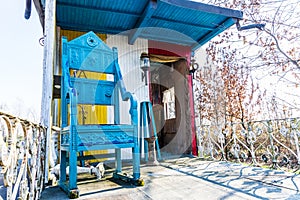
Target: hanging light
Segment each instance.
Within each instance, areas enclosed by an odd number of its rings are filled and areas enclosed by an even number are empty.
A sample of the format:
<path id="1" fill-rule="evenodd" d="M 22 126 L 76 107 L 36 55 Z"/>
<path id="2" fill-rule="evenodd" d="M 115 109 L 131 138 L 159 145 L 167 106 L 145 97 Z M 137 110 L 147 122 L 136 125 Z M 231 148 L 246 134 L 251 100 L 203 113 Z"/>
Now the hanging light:
<path id="1" fill-rule="evenodd" d="M 194 75 L 195 71 L 199 68 L 199 64 L 197 63 L 196 62 L 196 61 L 193 55 L 192 55 L 190 63 L 189 71 L 190 75 L 191 73 L 194 80 Z"/>
<path id="2" fill-rule="evenodd" d="M 143 52 L 140 57 L 140 67 L 143 72 L 142 75 L 142 80 L 143 82 L 145 78 L 145 85 L 148 85 L 148 81 L 147 76 L 148 78 L 148 73 L 147 73 L 150 69 L 150 59 L 148 54 L 144 52 Z"/>

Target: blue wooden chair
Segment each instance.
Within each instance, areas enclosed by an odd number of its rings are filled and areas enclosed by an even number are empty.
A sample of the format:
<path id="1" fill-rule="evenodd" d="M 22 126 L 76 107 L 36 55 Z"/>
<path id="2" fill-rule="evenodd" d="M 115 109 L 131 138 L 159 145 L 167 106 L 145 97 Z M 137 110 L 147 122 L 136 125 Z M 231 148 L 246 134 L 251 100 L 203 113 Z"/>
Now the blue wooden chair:
<path id="1" fill-rule="evenodd" d="M 133 95 L 126 91 L 118 63 L 118 54 L 116 48 L 109 48 L 94 32 L 89 32 L 71 41 L 64 37 L 62 39 L 62 64 L 61 103 L 61 138 L 60 151 L 61 157 L 59 186 L 67 192 L 70 197 L 75 198 L 79 196 L 79 192 L 77 186 L 77 173 L 78 153 L 86 151 L 110 149 L 115 149 L 116 169 L 114 176 L 116 178 L 124 178 L 121 172 L 122 167 L 121 154 L 121 148 L 132 148 L 133 162 L 133 174 L 128 179 L 140 184 L 140 161 L 137 126 L 137 102 Z M 78 124 L 78 105 L 101 105 L 114 106 L 114 124 Z M 131 116 L 131 125 L 120 124 L 120 113 L 119 94 L 124 102 L 130 100 L 130 108 L 129 113 Z M 82 72 L 85 71 L 99 73 L 110 74 L 114 79 L 109 81 L 103 80 L 97 80 L 77 77 L 71 74 L 78 71 Z M 69 167 L 69 177 L 67 180 L 66 171 L 67 164 Z"/>

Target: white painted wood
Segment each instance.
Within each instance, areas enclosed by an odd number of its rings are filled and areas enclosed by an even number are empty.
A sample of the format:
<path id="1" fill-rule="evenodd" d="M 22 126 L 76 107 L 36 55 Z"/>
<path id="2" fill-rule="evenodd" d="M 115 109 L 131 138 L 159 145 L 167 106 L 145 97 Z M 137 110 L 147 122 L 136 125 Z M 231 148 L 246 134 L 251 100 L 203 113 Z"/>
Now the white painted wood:
<path id="1" fill-rule="evenodd" d="M 139 102 L 149 100 L 149 89 L 142 80 L 141 75 L 142 72 L 140 68 L 140 56 L 142 52 L 148 52 L 148 40 L 142 39 L 137 39 L 134 45 L 129 45 L 127 36 L 117 35 L 108 35 L 106 42 L 108 46 L 113 47 L 117 47 L 118 51 L 119 63 L 123 77 L 124 82 L 127 90 L 135 94 Z M 129 108 L 129 104 L 125 102 L 125 107 L 122 103 L 121 107 L 122 111 L 121 112 L 121 123 L 130 123 L 130 119 L 128 113 Z"/>
<path id="2" fill-rule="evenodd" d="M 46 139 L 47 143 L 46 146 L 45 179 L 45 183 L 49 182 L 48 181 L 49 162 L 51 128 L 52 124 L 51 119 L 52 92 L 53 82 L 53 65 L 55 61 L 55 38 L 56 40 L 55 34 L 55 30 L 56 24 L 55 26 L 56 4 L 56 0 L 47 0 L 45 7 L 45 44 L 44 48 L 43 71 L 43 86 L 42 93 L 41 112 L 41 116 L 40 121 L 41 125 L 47 127 Z"/>
<path id="3" fill-rule="evenodd" d="M 142 52 L 148 52 L 148 40 L 144 39 L 137 39 L 133 45 L 129 45 L 127 36 L 117 35 L 108 35 L 107 37 L 106 44 L 111 47 L 117 47 L 118 51 L 118 55 L 120 68 L 122 73 L 125 86 L 127 90 L 135 94 L 138 101 L 138 106 L 143 101 L 149 100 L 149 87 L 144 85 L 146 84 L 142 81 L 141 74 L 142 72 L 140 68 L 140 56 Z M 120 117 L 121 123 L 130 123 L 130 117 L 128 113 L 130 108 L 129 102 L 124 102 L 120 104 L 121 108 Z M 131 149 L 122 149 L 122 159 L 131 159 L 132 154 Z M 138 116 L 138 120 L 141 118 Z M 139 112 L 139 106 L 138 109 Z"/>

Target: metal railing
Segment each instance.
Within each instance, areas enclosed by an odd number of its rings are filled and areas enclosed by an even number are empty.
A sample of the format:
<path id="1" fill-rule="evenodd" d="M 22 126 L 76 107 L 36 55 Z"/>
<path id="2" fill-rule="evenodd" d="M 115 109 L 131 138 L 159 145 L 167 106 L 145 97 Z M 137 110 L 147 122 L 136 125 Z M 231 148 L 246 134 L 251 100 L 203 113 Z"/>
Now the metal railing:
<path id="1" fill-rule="evenodd" d="M 39 125 L 12 115 L 0 112 L 0 159 L 1 177 L 3 180 L 4 185 L 6 188 L 6 199 L 39 199 L 44 183 L 44 175 L 46 138 L 45 140 L 46 129 Z"/>
<path id="2" fill-rule="evenodd" d="M 299 148 L 300 128 L 300 118 L 292 118 L 290 119 L 267 120 L 261 121 L 256 121 L 244 123 L 233 123 L 222 126 L 205 125 L 198 127 L 197 134 L 198 147 L 199 157 L 204 158 L 242 162 L 258 166 L 266 166 L 275 169 L 280 169 L 294 172 L 299 171 L 300 163 L 300 152 Z"/>

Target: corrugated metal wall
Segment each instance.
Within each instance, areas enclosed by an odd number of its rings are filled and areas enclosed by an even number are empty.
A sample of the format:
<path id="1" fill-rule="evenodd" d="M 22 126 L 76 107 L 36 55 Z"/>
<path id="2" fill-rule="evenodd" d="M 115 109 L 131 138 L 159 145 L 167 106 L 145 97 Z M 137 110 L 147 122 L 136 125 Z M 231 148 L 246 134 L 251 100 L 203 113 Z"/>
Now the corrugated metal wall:
<path id="1" fill-rule="evenodd" d="M 141 78 L 140 60 L 140 56 L 142 52 L 148 52 L 148 40 L 142 39 L 137 39 L 133 45 L 128 45 L 128 39 L 126 36 L 116 35 L 107 35 L 107 39 L 106 42 L 108 46 L 113 47 L 118 47 L 118 53 L 119 63 L 123 77 L 124 83 L 127 90 L 135 94 L 139 103 L 145 100 L 149 100 L 149 87 L 145 85 Z M 130 123 L 130 115 L 128 114 L 130 107 L 129 102 L 124 102 L 120 101 L 122 102 L 121 107 L 120 117 L 121 119 L 121 123 Z M 131 159 L 132 157 L 131 149 L 122 149 L 122 159 Z"/>
<path id="2" fill-rule="evenodd" d="M 107 39 L 106 42 L 108 46 L 113 47 L 117 47 L 118 51 L 119 63 L 124 82 L 127 90 L 135 94 L 139 102 L 149 99 L 149 89 L 147 85 L 146 87 L 144 82 L 142 82 L 141 75 L 142 72 L 140 68 L 140 56 L 142 52 L 148 52 L 148 40 L 142 39 L 137 39 L 133 46 L 128 44 L 128 39 L 126 36 L 116 35 L 107 35 Z M 121 106 L 121 123 L 130 123 L 130 117 L 128 114 L 129 108 L 129 103 L 125 102 Z"/>

